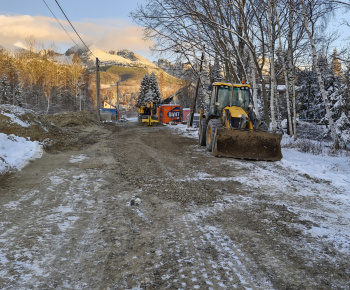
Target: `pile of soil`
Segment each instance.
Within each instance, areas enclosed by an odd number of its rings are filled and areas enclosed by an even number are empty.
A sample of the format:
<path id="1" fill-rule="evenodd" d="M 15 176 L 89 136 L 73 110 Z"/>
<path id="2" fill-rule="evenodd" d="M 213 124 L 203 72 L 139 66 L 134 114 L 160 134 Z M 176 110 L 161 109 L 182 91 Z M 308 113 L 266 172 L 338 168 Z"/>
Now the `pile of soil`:
<path id="1" fill-rule="evenodd" d="M 59 127 L 56 126 L 49 121 L 43 116 L 38 114 L 32 110 L 24 109 L 19 107 L 8 105 L 2 105 L 0 108 L 0 132 L 8 135 L 13 134 L 20 137 L 24 137 L 33 141 L 42 141 L 55 135 L 58 135 L 62 133 Z"/>
<path id="2" fill-rule="evenodd" d="M 95 113 L 89 112 L 67 112 L 51 115 L 41 115 L 31 110 L 9 105 L 0 105 L 0 133 L 4 133 L 8 135 L 13 134 L 20 137 L 24 137 L 29 140 L 42 142 L 44 149 L 50 152 L 72 149 L 76 145 L 77 141 L 76 134 L 80 132 L 79 128 L 83 128 L 100 124 Z M 91 143 L 92 141 L 87 142 Z"/>
<path id="3" fill-rule="evenodd" d="M 96 114 L 92 112 L 82 111 L 80 112 L 66 112 L 59 114 L 50 115 L 46 115 L 45 118 L 51 122 L 56 126 L 61 127 L 70 127 L 83 126 L 85 127 L 93 125 L 97 125 L 100 123 L 98 119 Z"/>

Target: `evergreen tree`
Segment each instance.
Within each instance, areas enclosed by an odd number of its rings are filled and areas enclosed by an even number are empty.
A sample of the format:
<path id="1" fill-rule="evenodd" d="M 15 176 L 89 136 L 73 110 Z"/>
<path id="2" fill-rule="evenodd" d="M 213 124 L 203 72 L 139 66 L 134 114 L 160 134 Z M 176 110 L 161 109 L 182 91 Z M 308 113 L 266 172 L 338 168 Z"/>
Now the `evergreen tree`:
<path id="1" fill-rule="evenodd" d="M 350 66 L 345 72 L 344 77 L 342 77 L 336 72 L 338 71 L 333 70 L 333 75 L 331 79 L 332 84 L 327 91 L 332 113 L 333 118 L 335 123 L 335 127 L 340 143 L 344 146 L 350 143 L 350 121 L 349 102 L 349 98 L 350 86 L 349 88 L 350 80 Z"/>
<path id="2" fill-rule="evenodd" d="M 16 105 L 21 107 L 22 105 L 22 89 L 20 85 L 21 84 L 17 84 L 14 89 L 13 92 L 13 105 Z"/>
<path id="3" fill-rule="evenodd" d="M 143 78 L 141 82 L 141 84 L 140 88 L 137 102 L 137 106 L 139 107 L 145 104 L 145 101 L 146 95 L 149 89 L 149 74 L 147 73 Z"/>
<path id="4" fill-rule="evenodd" d="M 340 118 L 340 117 L 344 111 L 346 104 L 344 96 L 345 85 L 342 82 L 341 77 L 336 75 L 331 75 L 327 80 L 328 87 L 327 88 L 327 96 L 330 103 L 330 107 L 332 112 L 332 116 L 334 120 L 335 121 Z"/>
<path id="5" fill-rule="evenodd" d="M 10 101 L 11 97 L 11 87 L 7 77 L 4 73 L 2 77 L 0 80 L 0 104 L 6 103 L 7 105 Z"/>
<path id="6" fill-rule="evenodd" d="M 305 70 L 306 71 L 299 71 L 297 75 L 297 84 L 299 88 L 299 100 L 300 106 L 299 108 L 300 118 L 310 120 L 319 120 L 323 118 L 325 114 L 325 110 L 324 106 L 317 82 L 317 78 L 316 74 L 314 70 L 309 71 Z"/>
<path id="7" fill-rule="evenodd" d="M 141 85 L 138 97 L 137 106 L 139 107 L 147 103 L 153 102 L 158 103 L 161 101 L 161 95 L 156 77 L 155 76 L 153 72 L 151 75 L 147 74 L 144 76 L 141 82 Z"/>
<path id="8" fill-rule="evenodd" d="M 150 76 L 150 90 L 152 93 L 152 95 L 150 101 L 152 102 L 159 103 L 161 100 L 161 95 L 157 79 L 154 73 L 153 72 Z"/>

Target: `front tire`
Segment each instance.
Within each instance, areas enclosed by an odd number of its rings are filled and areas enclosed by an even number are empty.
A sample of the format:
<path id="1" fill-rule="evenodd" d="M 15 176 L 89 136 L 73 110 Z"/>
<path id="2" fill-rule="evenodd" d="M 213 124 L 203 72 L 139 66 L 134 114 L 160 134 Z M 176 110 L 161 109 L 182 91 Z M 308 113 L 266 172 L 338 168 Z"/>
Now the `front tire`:
<path id="1" fill-rule="evenodd" d="M 208 123 L 206 131 L 206 149 L 208 152 L 212 152 L 212 150 L 215 138 L 216 132 L 216 126 L 217 120 L 215 119 L 211 119 Z"/>

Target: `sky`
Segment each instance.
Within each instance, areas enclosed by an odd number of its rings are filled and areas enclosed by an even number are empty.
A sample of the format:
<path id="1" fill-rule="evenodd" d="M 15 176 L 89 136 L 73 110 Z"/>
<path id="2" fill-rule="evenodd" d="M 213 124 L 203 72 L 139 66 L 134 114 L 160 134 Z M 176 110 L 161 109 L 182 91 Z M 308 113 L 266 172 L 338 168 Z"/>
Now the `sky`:
<path id="1" fill-rule="evenodd" d="M 67 16 L 86 44 L 94 46 L 104 50 L 113 50 L 128 49 L 147 57 L 152 57 L 149 48 L 153 43 L 143 41 L 142 33 L 142 29 L 135 24 L 129 16 L 130 12 L 134 11 L 139 4 L 145 3 L 145 1 L 139 0 L 67 0 L 57 0 Z M 12 49 L 16 46 L 19 47 L 23 46 L 27 37 L 32 36 L 46 48 L 50 48 L 54 42 L 56 50 L 62 52 L 75 45 L 72 40 L 61 27 L 45 4 L 43 0 L 0 0 L 0 45 L 6 48 Z M 80 45 L 81 42 L 72 29 L 54 0 L 44 0 L 76 43 Z"/>
<path id="2" fill-rule="evenodd" d="M 142 28 L 136 25 L 129 16 L 130 12 L 134 11 L 141 4 L 145 4 L 146 0 L 57 0 L 60 5 L 86 44 L 106 51 L 126 49 L 133 51 L 147 58 L 152 61 L 156 60 L 158 56 L 152 54 L 149 48 L 153 44 L 150 42 L 144 42 L 142 35 Z M 0 0 L 0 46 L 11 49 L 15 47 L 24 47 L 26 38 L 32 36 L 46 48 L 53 48 L 62 53 L 75 44 L 57 22 L 45 4 L 47 4 L 77 44 L 81 45 L 81 42 L 71 28 L 54 0 Z M 349 42 L 350 30 L 348 27 L 338 28 L 340 22 L 345 18 L 343 14 L 334 18 L 333 23 L 332 30 L 339 29 L 340 38 L 334 45 L 338 48 Z"/>

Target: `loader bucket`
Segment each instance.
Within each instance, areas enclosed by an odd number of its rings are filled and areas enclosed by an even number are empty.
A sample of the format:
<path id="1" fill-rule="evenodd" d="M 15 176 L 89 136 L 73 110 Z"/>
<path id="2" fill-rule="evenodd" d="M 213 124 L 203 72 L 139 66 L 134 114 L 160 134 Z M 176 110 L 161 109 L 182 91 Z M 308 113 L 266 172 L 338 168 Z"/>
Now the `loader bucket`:
<path id="1" fill-rule="evenodd" d="M 225 128 L 217 128 L 212 152 L 214 156 L 225 157 L 230 157 L 244 159 L 272 161 L 278 161 L 282 159 L 282 156 L 280 143 L 282 138 L 282 134 L 254 131 L 237 130 Z"/>

